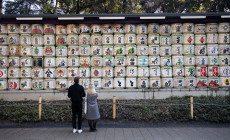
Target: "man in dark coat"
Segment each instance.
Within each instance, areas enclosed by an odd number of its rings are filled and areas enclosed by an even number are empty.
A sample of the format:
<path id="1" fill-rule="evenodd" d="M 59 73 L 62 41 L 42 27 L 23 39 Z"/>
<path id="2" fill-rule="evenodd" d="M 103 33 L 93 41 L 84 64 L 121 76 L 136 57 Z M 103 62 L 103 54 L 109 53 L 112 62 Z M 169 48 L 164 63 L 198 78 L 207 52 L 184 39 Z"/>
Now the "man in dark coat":
<path id="1" fill-rule="evenodd" d="M 74 85 L 70 86 L 68 92 L 68 96 L 70 99 L 72 103 L 72 119 L 73 133 L 77 133 L 75 132 L 81 133 L 82 131 L 81 127 L 82 123 L 82 101 L 83 101 L 82 97 L 85 97 L 85 92 L 83 86 L 79 85 L 79 77 L 75 77 L 74 80 Z M 76 128 L 76 114 L 78 114 L 78 131 Z"/>

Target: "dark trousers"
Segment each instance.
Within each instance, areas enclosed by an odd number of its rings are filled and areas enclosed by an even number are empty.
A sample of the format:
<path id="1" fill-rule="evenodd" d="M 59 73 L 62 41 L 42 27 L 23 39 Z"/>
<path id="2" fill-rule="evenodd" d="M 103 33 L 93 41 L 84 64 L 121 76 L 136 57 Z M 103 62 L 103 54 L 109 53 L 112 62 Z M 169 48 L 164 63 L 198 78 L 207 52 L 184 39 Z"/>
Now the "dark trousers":
<path id="1" fill-rule="evenodd" d="M 76 128 L 76 114 L 78 114 L 78 129 L 81 129 L 82 121 L 82 102 L 76 102 L 78 103 L 72 102 L 72 124 L 73 128 L 77 129 Z"/>

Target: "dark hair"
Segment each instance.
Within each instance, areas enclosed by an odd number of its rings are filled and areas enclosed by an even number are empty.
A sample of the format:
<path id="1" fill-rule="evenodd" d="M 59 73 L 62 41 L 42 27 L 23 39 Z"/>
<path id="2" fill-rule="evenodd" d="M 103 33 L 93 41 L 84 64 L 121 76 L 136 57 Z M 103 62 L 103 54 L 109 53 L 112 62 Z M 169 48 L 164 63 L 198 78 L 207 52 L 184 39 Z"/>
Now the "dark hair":
<path id="1" fill-rule="evenodd" d="M 79 84 L 79 77 L 75 77 L 74 80 L 75 84 Z"/>

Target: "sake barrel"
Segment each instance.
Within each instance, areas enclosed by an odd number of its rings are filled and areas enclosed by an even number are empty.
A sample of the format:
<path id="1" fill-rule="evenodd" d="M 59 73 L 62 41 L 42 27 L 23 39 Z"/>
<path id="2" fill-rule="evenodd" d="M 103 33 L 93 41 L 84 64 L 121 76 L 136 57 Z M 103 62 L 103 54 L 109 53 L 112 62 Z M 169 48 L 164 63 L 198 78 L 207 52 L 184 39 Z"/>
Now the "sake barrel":
<path id="1" fill-rule="evenodd" d="M 197 81 L 196 87 L 197 86 L 199 88 L 204 88 L 208 87 L 208 81 L 207 77 L 197 77 L 196 81 Z"/>
<path id="2" fill-rule="evenodd" d="M 159 66 L 161 61 L 160 56 L 149 56 L 149 66 Z"/>
<path id="3" fill-rule="evenodd" d="M 230 55 L 219 55 L 219 65 L 226 65 L 226 66 L 230 64 Z"/>
<path id="4" fill-rule="evenodd" d="M 0 79 L 5 78 L 7 78 L 7 68 L 0 68 Z M 1 89 L 1 88 L 0 87 L 0 89 Z"/>
<path id="5" fill-rule="evenodd" d="M 183 35 L 181 34 L 172 34 L 172 36 L 171 43 L 174 44 L 182 44 L 183 42 Z"/>
<path id="6" fill-rule="evenodd" d="M 113 32 L 113 25 L 111 24 L 102 24 L 101 28 L 102 26 L 102 33 L 105 34 L 112 34 Z"/>
<path id="7" fill-rule="evenodd" d="M 218 42 L 218 34 L 216 33 L 208 33 L 207 36 L 207 40 L 206 40 L 208 44 L 217 44 Z"/>
<path id="8" fill-rule="evenodd" d="M 56 32 L 55 33 L 56 29 L 56 28 L 54 24 L 44 24 L 44 34 L 55 34 Z"/>
<path id="9" fill-rule="evenodd" d="M 82 56 L 86 56 L 90 55 L 90 46 L 88 45 L 80 45 L 79 48 L 79 54 Z"/>
<path id="10" fill-rule="evenodd" d="M 90 32 L 90 25 L 88 24 L 79 24 L 80 35 L 81 34 L 89 34 Z"/>
<path id="11" fill-rule="evenodd" d="M 120 44 L 124 44 L 125 37 L 124 34 L 114 34 L 114 38 L 113 41 L 114 39 L 114 44 L 118 44 L 119 45 Z"/>
<path id="12" fill-rule="evenodd" d="M 44 68 L 44 78 L 55 78 L 55 68 Z"/>
<path id="13" fill-rule="evenodd" d="M 149 77 L 149 67 L 138 67 L 138 77 Z"/>
<path id="14" fill-rule="evenodd" d="M 162 46 L 167 45 L 171 45 L 171 36 L 160 36 L 160 45 L 164 45 Z"/>
<path id="15" fill-rule="evenodd" d="M 208 57 L 206 56 L 196 56 L 196 65 L 200 66 L 201 65 L 205 65 L 205 67 L 208 63 Z"/>
<path id="16" fill-rule="evenodd" d="M 67 85 L 67 79 L 56 79 L 56 89 L 59 90 L 64 90 L 68 88 Z"/>
<path id="17" fill-rule="evenodd" d="M 32 86 L 32 82 L 31 79 L 20 79 L 20 89 L 23 90 L 31 90 Z"/>
<path id="18" fill-rule="evenodd" d="M 195 49 L 194 45 L 183 45 L 183 54 L 186 55 L 190 55 L 195 53 Z"/>
<path id="19" fill-rule="evenodd" d="M 208 56 L 208 65 L 219 65 L 219 61 L 218 56 Z"/>
<path id="20" fill-rule="evenodd" d="M 159 34 L 148 34 L 148 44 L 160 44 L 160 38 Z"/>
<path id="21" fill-rule="evenodd" d="M 126 58 L 126 62 L 127 64 L 125 65 L 130 66 L 137 66 L 137 56 L 127 56 Z"/>
<path id="22" fill-rule="evenodd" d="M 182 24 L 180 23 L 174 23 L 172 24 L 171 25 L 171 29 L 172 33 L 182 33 Z"/>
<path id="23" fill-rule="evenodd" d="M 184 65 L 186 66 L 190 66 L 195 65 L 195 56 L 193 55 L 185 55 L 184 58 Z"/>
<path id="24" fill-rule="evenodd" d="M 67 24 L 67 34 L 79 34 L 79 29 L 78 25 L 74 24 Z"/>
<path id="25" fill-rule="evenodd" d="M 201 45 L 206 44 L 206 35 L 204 34 L 196 34 L 195 37 L 195 44 L 197 45 Z"/>
<path id="26" fill-rule="evenodd" d="M 33 35 L 32 38 L 32 45 L 37 46 L 42 46 L 44 43 L 50 43 L 50 44 L 47 45 L 50 45 L 51 44 L 50 42 L 50 37 L 53 37 L 53 40 L 51 41 L 54 41 L 54 36 L 53 35 L 49 36 L 47 36 L 45 35 L 43 38 L 43 35 L 35 34 L 37 35 Z M 48 41 L 48 42 L 44 42 L 44 38 L 45 37 L 46 41 Z M 56 42 L 53 42 L 53 46 L 55 43 Z"/>
<path id="27" fill-rule="evenodd" d="M 29 34 L 24 34 L 20 35 L 20 45 L 31 45 L 32 41 L 31 43 L 31 35 Z"/>
<path id="28" fill-rule="evenodd" d="M 193 33 L 194 31 L 194 23 L 183 23 L 183 33 Z"/>
<path id="29" fill-rule="evenodd" d="M 185 77 L 185 82 L 184 86 L 187 88 L 195 88 L 196 86 L 196 78 L 194 77 Z"/>
<path id="30" fill-rule="evenodd" d="M 83 79 L 82 77 L 79 81 L 80 85 L 81 85 L 85 88 L 83 89 L 87 89 L 89 85 L 90 81 L 90 79 L 86 78 Z"/>
<path id="31" fill-rule="evenodd" d="M 2 35 L 1 33 L 0 38 L 0 44 L 3 45 L 7 45 L 8 43 L 8 36 L 6 35 Z"/>
<path id="32" fill-rule="evenodd" d="M 9 34 L 7 39 L 7 43 L 10 45 L 19 45 L 20 43 L 19 34 Z"/>
<path id="33" fill-rule="evenodd" d="M 71 79 L 67 79 L 67 85 L 68 89 L 70 86 L 74 85 L 74 83 L 75 83 L 73 78 L 69 78 Z"/>
<path id="34" fill-rule="evenodd" d="M 173 76 L 179 77 L 184 76 L 185 72 L 184 74 L 184 67 L 182 66 L 176 66 L 178 67 L 173 67 Z"/>
<path id="35" fill-rule="evenodd" d="M 39 79 L 43 78 L 44 76 L 44 72 L 42 68 L 33 68 L 32 71 L 32 78 Z"/>
<path id="36" fill-rule="evenodd" d="M 119 55 L 120 56 L 125 55 L 125 45 L 115 45 L 114 48 L 114 55 Z"/>
<path id="37" fill-rule="evenodd" d="M 37 56 L 43 56 L 44 48 L 45 47 L 39 46 L 32 46 L 32 56 L 36 57 Z"/>
<path id="38" fill-rule="evenodd" d="M 230 45 L 219 45 L 218 49 L 219 51 L 220 56 L 221 55 L 225 55 L 230 54 Z"/>
<path id="39" fill-rule="evenodd" d="M 32 89 L 35 90 L 42 90 L 44 87 L 44 83 L 43 79 L 32 79 Z M 55 80 L 54 78 L 53 80 Z"/>
<path id="40" fill-rule="evenodd" d="M 90 68 L 88 67 L 79 67 L 79 77 L 86 78 L 90 77 Z"/>
<path id="41" fill-rule="evenodd" d="M 161 77 L 172 77 L 172 67 L 161 67 Z"/>
<path id="42" fill-rule="evenodd" d="M 207 45 L 207 54 L 210 55 L 218 55 L 218 48 L 219 50 L 218 44 L 209 44 L 211 45 Z"/>
<path id="43" fill-rule="evenodd" d="M 229 22 L 221 22 L 223 23 L 219 23 L 218 26 L 218 32 L 221 33 L 226 33 L 230 31 L 229 26 Z"/>
<path id="44" fill-rule="evenodd" d="M 184 88 L 185 84 L 184 85 L 185 80 L 184 77 L 174 77 L 173 80 L 173 87 L 176 88 Z"/>
<path id="45" fill-rule="evenodd" d="M 125 78 L 114 78 L 114 88 L 117 89 L 124 89 L 125 87 Z"/>
<path id="46" fill-rule="evenodd" d="M 13 68 L 9 67 L 8 70 L 8 78 L 19 78 L 20 76 L 20 69 L 18 68 Z"/>
<path id="47" fill-rule="evenodd" d="M 20 30 L 20 28 L 18 24 L 7 24 L 8 34 L 18 34 Z"/>
<path id="48" fill-rule="evenodd" d="M 172 55 L 182 55 L 183 53 L 183 49 L 182 45 L 172 45 Z"/>
<path id="49" fill-rule="evenodd" d="M 147 34 L 148 33 L 147 26 L 146 24 L 138 24 L 136 27 L 136 34 Z"/>
<path id="50" fill-rule="evenodd" d="M 127 68 L 126 66 L 126 76 L 129 77 L 137 77 L 138 73 L 137 75 L 137 67 L 132 67 L 128 66 Z"/>
<path id="51" fill-rule="evenodd" d="M 100 89 L 102 86 L 101 82 L 101 78 L 91 78 L 90 83 L 94 85 L 96 89 Z"/>
<path id="52" fill-rule="evenodd" d="M 218 24 L 216 23 L 206 23 L 206 33 L 216 33 L 218 30 Z"/>
<path id="53" fill-rule="evenodd" d="M 160 46 L 158 45 L 149 45 L 148 54 L 151 55 L 159 55 L 160 54 L 159 49 L 160 51 Z"/>
<path id="54" fill-rule="evenodd" d="M 115 71 L 114 76 L 117 77 L 125 77 L 126 75 L 125 76 L 126 70 L 125 72 L 125 67 L 115 67 L 114 70 Z"/>
<path id="55" fill-rule="evenodd" d="M 47 90 L 52 90 L 56 88 L 56 80 L 54 79 L 44 79 L 44 89 Z"/>
<path id="56" fill-rule="evenodd" d="M 103 34 L 102 39 L 102 44 L 105 45 L 112 45 L 113 43 L 113 35 L 109 34 Z"/>
<path id="57" fill-rule="evenodd" d="M 126 55 L 136 55 L 137 53 L 137 49 L 136 45 L 126 45 L 126 52 L 125 50 Z"/>
<path id="58" fill-rule="evenodd" d="M 56 60 L 56 67 L 67 67 L 68 65 L 67 61 L 67 57 L 57 57 Z"/>
<path id="59" fill-rule="evenodd" d="M 171 66 L 172 64 L 172 62 L 171 57 L 161 57 L 161 63 L 160 61 L 161 65 L 162 66 Z"/>
<path id="60" fill-rule="evenodd" d="M 91 56 L 91 66 L 97 66 L 95 67 L 102 66 L 103 61 L 102 63 L 102 57 L 93 56 L 92 58 Z"/>
<path id="61" fill-rule="evenodd" d="M 0 56 L 8 56 L 9 55 L 8 46 L 0 46 Z"/>
<path id="62" fill-rule="evenodd" d="M 8 61 L 8 57 L 4 57 L 0 56 L 0 67 L 8 67 L 9 65 Z"/>
<path id="63" fill-rule="evenodd" d="M 53 35 L 44 35 L 44 45 L 55 45 L 56 41 L 55 36 Z M 60 40 L 61 39 L 57 40 L 60 41 Z M 36 42 L 36 40 L 34 41 Z M 40 45 L 39 43 L 38 45 Z M 36 44 L 37 43 L 35 43 L 35 44 Z"/>
<path id="64" fill-rule="evenodd" d="M 43 67 L 43 57 L 33 57 L 33 67 Z"/>
<path id="65" fill-rule="evenodd" d="M 161 84 L 162 88 L 173 88 L 173 78 L 161 78 Z"/>
<path id="66" fill-rule="evenodd" d="M 67 45 L 67 36 L 65 35 L 57 35 L 56 38 L 56 45 Z"/>
<path id="67" fill-rule="evenodd" d="M 44 46 L 44 56 L 55 56 L 56 52 L 55 46 Z"/>
<path id="68" fill-rule="evenodd" d="M 9 67 L 19 67 L 20 64 L 19 57 L 9 57 Z"/>
<path id="69" fill-rule="evenodd" d="M 206 55 L 207 54 L 207 50 L 206 45 L 196 45 L 195 48 L 195 55 Z"/>
<path id="70" fill-rule="evenodd" d="M 190 77 L 188 76 L 195 77 L 196 75 L 196 67 L 194 66 L 185 66 L 184 71 L 185 69 L 185 76 Z"/>
<path id="71" fill-rule="evenodd" d="M 57 46 L 56 49 L 56 56 L 67 56 L 67 47 L 65 46 Z"/>
<path id="72" fill-rule="evenodd" d="M 70 45 L 78 45 L 79 44 L 79 40 L 78 35 L 71 35 L 73 34 L 67 36 L 67 44 Z"/>
<path id="73" fill-rule="evenodd" d="M 60 34 L 64 35 L 62 34 L 67 34 L 66 26 L 64 25 L 56 25 L 56 34 L 58 35 L 62 35 Z"/>
<path id="74" fill-rule="evenodd" d="M 143 89 L 148 89 L 149 87 L 149 78 L 139 78 L 137 79 L 138 83 L 138 88 Z"/>
<path id="75" fill-rule="evenodd" d="M 20 71 L 20 78 L 31 78 L 31 68 L 21 68 Z"/>
<path id="76" fill-rule="evenodd" d="M 224 76 L 230 76 L 230 66 L 222 66 L 218 67 L 220 68 L 220 76 L 226 77 Z"/>
<path id="77" fill-rule="evenodd" d="M 90 45 L 90 35 L 86 34 L 82 34 L 80 35 L 79 36 L 79 44 L 82 45 Z"/>
<path id="78" fill-rule="evenodd" d="M 103 59 L 103 66 L 114 66 L 114 57 L 112 56 L 104 56 Z"/>
<path id="79" fill-rule="evenodd" d="M 148 66 L 149 61 L 148 63 L 149 60 L 148 56 L 138 56 L 138 61 L 137 59 L 138 65 L 139 66 Z"/>
<path id="80" fill-rule="evenodd" d="M 147 45 L 147 35 L 137 35 L 136 42 L 137 45 Z"/>
<path id="81" fill-rule="evenodd" d="M 90 66 L 90 57 L 80 57 L 80 66 Z"/>
<path id="82" fill-rule="evenodd" d="M 149 83 L 150 84 L 150 88 L 154 89 L 159 88 L 161 88 L 161 78 L 157 77 L 153 77 L 155 78 L 150 78 Z"/>
<path id="83" fill-rule="evenodd" d="M 218 39 L 218 43 L 221 44 L 229 44 L 230 40 L 229 42 L 229 34 L 227 33 L 221 33 L 220 35 L 219 33 Z"/>
<path id="84" fill-rule="evenodd" d="M 7 34 L 8 32 L 7 24 L 0 24 L 0 34 Z"/>
<path id="85" fill-rule="evenodd" d="M 212 77 L 215 76 L 219 76 L 220 71 L 218 66 L 208 66 L 208 76 Z"/>
<path id="86" fill-rule="evenodd" d="M 14 56 L 19 55 L 19 46 L 18 46 L 12 45 L 14 46 L 9 46 L 9 54 L 10 56 Z"/>
<path id="87" fill-rule="evenodd" d="M 44 29 L 43 31 L 43 25 L 41 24 L 32 24 L 32 34 L 43 34 Z"/>
<path id="88" fill-rule="evenodd" d="M 183 44 L 186 45 L 190 45 L 194 44 L 194 39 L 195 41 L 194 36 L 194 34 L 183 34 Z"/>
<path id="89" fill-rule="evenodd" d="M 196 67 L 196 74 L 197 78 L 199 76 L 207 76 L 207 67 L 203 66 L 200 66 Z"/>
<path id="90" fill-rule="evenodd" d="M 172 62 L 173 66 L 179 66 L 184 65 L 184 63 L 183 56 L 172 56 Z"/>
<path id="91" fill-rule="evenodd" d="M 44 57 L 44 67 L 56 67 L 56 58 L 54 57 Z"/>
<path id="92" fill-rule="evenodd" d="M 125 34 L 125 44 L 136 44 L 136 34 Z"/>
<path id="93" fill-rule="evenodd" d="M 19 48 L 20 52 L 19 50 L 21 56 L 31 56 L 32 54 L 32 46 L 20 46 L 20 50 Z"/>
<path id="94" fill-rule="evenodd" d="M 161 75 L 161 71 L 160 67 L 154 66 L 156 67 L 149 67 L 149 72 L 150 70 L 149 74 L 150 72 L 150 77 L 160 77 Z"/>
<path id="95" fill-rule="evenodd" d="M 148 33 L 150 34 L 155 33 L 159 33 L 159 28 L 160 28 L 158 23 L 149 23 L 148 26 Z"/>
<path id="96" fill-rule="evenodd" d="M 79 55 L 79 46 L 68 46 L 68 56 L 74 56 Z"/>
<path id="97" fill-rule="evenodd" d="M 171 52 L 171 46 L 160 46 L 160 56 L 171 56 L 172 52 L 171 54 L 172 50 Z"/>
<path id="98" fill-rule="evenodd" d="M 68 56 L 67 62 L 69 67 L 73 66 L 74 67 L 79 66 L 79 57 L 77 56 L 70 56 L 69 58 Z"/>
<path id="99" fill-rule="evenodd" d="M 91 77 L 97 78 L 95 77 L 99 78 L 97 77 L 102 77 L 102 67 L 91 67 Z"/>
<path id="100" fill-rule="evenodd" d="M 113 67 L 103 67 L 102 70 L 102 77 L 108 77 L 112 78 L 114 74 L 114 72 Z"/>
<path id="101" fill-rule="evenodd" d="M 171 33 L 171 26 L 168 24 L 163 24 L 161 25 L 160 26 L 160 35 L 170 35 Z"/>
<path id="102" fill-rule="evenodd" d="M 56 78 L 67 78 L 67 68 L 56 68 L 55 74 L 56 76 Z"/>
<path id="103" fill-rule="evenodd" d="M 78 68 L 74 67 L 68 67 L 67 72 L 68 79 L 69 78 L 71 78 L 79 76 L 79 72 Z"/>
<path id="104" fill-rule="evenodd" d="M 115 66 L 126 66 L 126 57 L 124 56 L 115 56 Z"/>
<path id="105" fill-rule="evenodd" d="M 19 79 L 8 79 L 8 84 L 7 84 L 8 86 L 8 90 L 18 90 L 20 85 L 19 83 Z"/>
<path id="106" fill-rule="evenodd" d="M 134 24 L 125 24 L 125 33 L 128 34 L 133 34 L 134 33 L 135 35 L 136 31 L 136 25 Z"/>
<path id="107" fill-rule="evenodd" d="M 112 89 L 114 87 L 114 83 L 113 78 L 103 78 L 102 81 L 102 88 L 105 89 Z"/>
<path id="108" fill-rule="evenodd" d="M 137 46 L 137 55 L 148 55 L 148 48 L 150 47 L 146 46 Z"/>
<path id="109" fill-rule="evenodd" d="M 126 88 L 130 89 L 134 89 L 137 88 L 137 79 L 135 78 L 126 78 Z"/>
<path id="110" fill-rule="evenodd" d="M 90 39 L 91 45 L 102 45 L 102 36 L 100 35 L 92 35 Z"/>
<path id="111" fill-rule="evenodd" d="M 101 34 L 102 33 L 101 29 L 102 31 L 101 26 L 100 24 L 92 24 L 91 27 L 91 33 L 94 34 Z"/>
<path id="112" fill-rule="evenodd" d="M 105 45 L 107 46 L 103 46 L 103 52 L 102 52 L 104 56 L 109 55 L 113 55 L 114 50 L 112 45 Z"/>
<path id="113" fill-rule="evenodd" d="M 229 87 L 230 85 L 230 78 L 228 77 L 221 77 L 219 78 L 220 82 L 220 87 Z"/>
<path id="114" fill-rule="evenodd" d="M 122 24 L 114 24 L 113 27 L 114 29 L 113 30 L 115 34 L 118 33 L 124 33 L 125 31 L 125 26 Z"/>
<path id="115" fill-rule="evenodd" d="M 206 25 L 204 24 L 195 24 L 195 28 L 194 33 L 197 34 L 205 34 L 206 29 Z"/>
<path id="116" fill-rule="evenodd" d="M 0 90 L 6 90 L 8 86 L 7 85 L 7 79 L 0 79 Z"/>

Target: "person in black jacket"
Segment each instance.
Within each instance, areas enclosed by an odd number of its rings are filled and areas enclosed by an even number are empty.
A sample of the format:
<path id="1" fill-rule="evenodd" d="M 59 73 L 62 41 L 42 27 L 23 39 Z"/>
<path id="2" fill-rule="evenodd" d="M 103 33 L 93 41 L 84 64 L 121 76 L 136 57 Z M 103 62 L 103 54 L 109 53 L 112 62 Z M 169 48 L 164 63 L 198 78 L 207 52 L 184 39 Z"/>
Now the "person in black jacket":
<path id="1" fill-rule="evenodd" d="M 82 123 L 82 101 L 83 101 L 82 97 L 85 97 L 85 92 L 83 86 L 79 85 L 79 77 L 75 77 L 74 80 L 74 85 L 70 86 L 68 92 L 68 96 L 70 99 L 72 103 L 72 119 L 73 133 L 77 133 L 75 132 L 81 133 L 82 131 L 81 127 Z M 78 131 L 76 128 L 76 114 L 78 114 Z"/>

